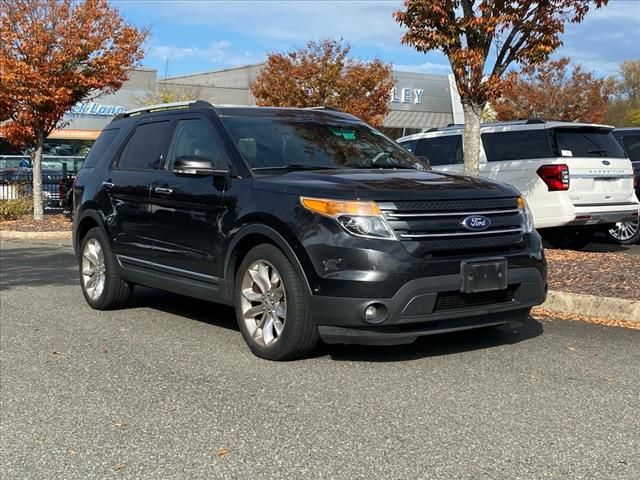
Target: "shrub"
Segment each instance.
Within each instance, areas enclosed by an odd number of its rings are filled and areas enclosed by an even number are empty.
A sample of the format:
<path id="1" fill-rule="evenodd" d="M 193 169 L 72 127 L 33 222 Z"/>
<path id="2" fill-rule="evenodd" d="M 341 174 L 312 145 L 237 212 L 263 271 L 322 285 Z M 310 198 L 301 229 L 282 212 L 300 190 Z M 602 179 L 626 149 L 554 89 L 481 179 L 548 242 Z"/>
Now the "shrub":
<path id="1" fill-rule="evenodd" d="M 16 220 L 19 216 L 29 214 L 32 212 L 33 204 L 33 200 L 30 198 L 18 198 L 20 199 L 0 200 L 0 221 L 11 220 Z"/>

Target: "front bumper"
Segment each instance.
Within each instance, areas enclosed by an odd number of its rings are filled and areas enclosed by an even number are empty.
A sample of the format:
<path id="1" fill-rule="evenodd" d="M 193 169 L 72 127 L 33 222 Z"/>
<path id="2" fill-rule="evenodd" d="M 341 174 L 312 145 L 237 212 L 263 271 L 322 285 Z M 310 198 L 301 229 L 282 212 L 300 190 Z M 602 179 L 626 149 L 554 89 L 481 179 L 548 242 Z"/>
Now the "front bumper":
<path id="1" fill-rule="evenodd" d="M 358 298 L 312 295 L 310 299 L 310 310 L 323 340 L 328 343 L 341 343 L 385 345 L 411 343 L 419 336 L 502 324 L 525 319 L 530 307 L 543 303 L 546 297 L 547 287 L 543 271 L 535 267 L 522 268 L 512 268 L 508 270 L 508 288 L 504 290 L 468 295 L 460 293 L 462 279 L 460 275 L 445 275 L 414 279 L 404 284 L 392 298 Z M 374 325 L 365 321 L 364 312 L 372 303 L 386 310 L 386 315 Z"/>

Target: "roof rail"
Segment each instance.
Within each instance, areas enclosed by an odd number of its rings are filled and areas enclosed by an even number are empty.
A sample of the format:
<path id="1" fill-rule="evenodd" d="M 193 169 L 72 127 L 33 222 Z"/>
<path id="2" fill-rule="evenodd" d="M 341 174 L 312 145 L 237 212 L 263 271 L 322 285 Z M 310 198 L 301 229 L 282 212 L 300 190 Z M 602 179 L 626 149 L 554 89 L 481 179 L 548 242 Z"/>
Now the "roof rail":
<path id="1" fill-rule="evenodd" d="M 335 108 L 326 106 L 315 106 L 311 107 L 303 107 L 304 110 L 327 110 L 332 111 L 339 112 L 343 113 L 341 111 Z"/>
<path id="2" fill-rule="evenodd" d="M 157 111 L 186 108 L 213 107 L 209 102 L 201 100 L 193 100 L 187 101 L 157 104 L 138 108 L 125 111 L 125 112 L 115 117 L 115 119 L 119 119 L 150 112 Z"/>

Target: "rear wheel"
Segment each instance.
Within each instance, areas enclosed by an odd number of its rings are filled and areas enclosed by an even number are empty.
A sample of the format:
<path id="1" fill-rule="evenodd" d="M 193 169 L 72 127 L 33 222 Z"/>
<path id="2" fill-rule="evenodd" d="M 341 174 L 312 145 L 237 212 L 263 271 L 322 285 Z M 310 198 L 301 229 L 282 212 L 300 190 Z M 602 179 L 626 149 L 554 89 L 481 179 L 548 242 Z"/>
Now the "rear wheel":
<path id="1" fill-rule="evenodd" d="M 614 227 L 607 231 L 607 237 L 613 242 L 624 245 L 631 245 L 640 242 L 640 219 L 630 222 L 618 222 Z"/>
<path id="2" fill-rule="evenodd" d="M 236 275 L 235 302 L 238 323 L 246 343 L 255 355 L 270 360 L 285 360 L 306 356 L 313 352 L 318 342 L 319 337 L 316 325 L 311 320 L 303 282 L 285 255 L 273 245 L 263 244 L 252 249 L 243 260 Z"/>
<path id="3" fill-rule="evenodd" d="M 100 229 L 96 227 L 88 231 L 81 241 L 79 263 L 79 271 L 82 290 L 87 303 L 93 308 L 99 310 L 106 310 L 120 307 L 128 301 L 132 292 L 132 285 L 122 279 L 117 269 L 115 259 L 109 247 L 106 237 Z"/>
<path id="4" fill-rule="evenodd" d="M 584 229 L 566 229 L 558 229 L 548 230 L 543 232 L 543 237 L 552 247 L 560 249 L 568 249 L 579 250 L 587 246 L 592 240 L 594 233 L 592 230 Z"/>

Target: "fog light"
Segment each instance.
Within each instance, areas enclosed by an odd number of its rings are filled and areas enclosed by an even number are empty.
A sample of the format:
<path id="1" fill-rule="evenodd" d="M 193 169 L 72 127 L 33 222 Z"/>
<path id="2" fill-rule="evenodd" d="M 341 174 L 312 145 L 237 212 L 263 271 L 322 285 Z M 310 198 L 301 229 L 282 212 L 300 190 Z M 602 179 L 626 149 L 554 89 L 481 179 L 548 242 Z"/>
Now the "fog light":
<path id="1" fill-rule="evenodd" d="M 377 307 L 373 305 L 369 305 L 365 310 L 365 320 L 369 322 L 374 321 L 375 318 L 377 313 Z"/>
<path id="2" fill-rule="evenodd" d="M 381 303 L 375 303 L 367 306 L 364 311 L 364 318 L 366 322 L 373 324 L 382 323 L 387 317 L 387 310 L 386 306 Z"/>

